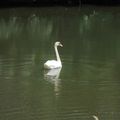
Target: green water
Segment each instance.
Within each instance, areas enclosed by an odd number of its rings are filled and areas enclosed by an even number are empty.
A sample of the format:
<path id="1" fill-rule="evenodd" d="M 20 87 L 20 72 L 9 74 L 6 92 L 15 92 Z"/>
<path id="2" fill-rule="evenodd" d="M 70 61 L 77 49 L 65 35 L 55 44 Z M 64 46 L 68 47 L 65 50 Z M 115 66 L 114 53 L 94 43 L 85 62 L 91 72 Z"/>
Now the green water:
<path id="1" fill-rule="evenodd" d="M 97 115 L 102 120 L 120 120 L 120 32 L 120 7 L 104 7 L 86 6 L 88 7 L 76 8 L 66 8 L 62 7 L 44 8 L 4 8 L 0 9 L 0 120 L 94 120 L 91 115 Z M 45 71 L 43 68 L 43 63 L 50 59 L 55 59 L 55 57 L 53 45 L 55 41 L 61 41 L 64 47 L 59 49 L 59 51 L 63 66 L 61 70 Z"/>

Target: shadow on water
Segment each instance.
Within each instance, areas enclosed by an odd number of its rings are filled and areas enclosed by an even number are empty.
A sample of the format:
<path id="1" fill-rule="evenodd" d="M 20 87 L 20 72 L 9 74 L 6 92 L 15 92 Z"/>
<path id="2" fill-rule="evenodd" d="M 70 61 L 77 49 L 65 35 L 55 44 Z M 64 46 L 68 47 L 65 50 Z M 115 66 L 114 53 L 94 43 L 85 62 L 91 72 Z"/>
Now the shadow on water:
<path id="1" fill-rule="evenodd" d="M 120 91 L 120 74 L 120 46 L 119 48 L 120 40 L 119 30 L 120 32 L 120 8 L 110 7 L 111 8 L 103 7 L 89 7 L 75 8 L 66 8 L 62 7 L 46 8 L 12 8 L 0 9 L 0 120 L 40 120 L 38 119 L 46 120 L 64 120 L 62 119 L 71 120 L 88 120 L 92 119 L 90 116 L 97 113 L 101 120 L 120 120 Z M 43 64 L 46 60 L 51 59 L 55 57 L 53 45 L 55 41 L 60 41 L 64 45 L 63 49 L 59 49 L 60 54 L 64 68 L 48 71 L 44 71 Z"/>

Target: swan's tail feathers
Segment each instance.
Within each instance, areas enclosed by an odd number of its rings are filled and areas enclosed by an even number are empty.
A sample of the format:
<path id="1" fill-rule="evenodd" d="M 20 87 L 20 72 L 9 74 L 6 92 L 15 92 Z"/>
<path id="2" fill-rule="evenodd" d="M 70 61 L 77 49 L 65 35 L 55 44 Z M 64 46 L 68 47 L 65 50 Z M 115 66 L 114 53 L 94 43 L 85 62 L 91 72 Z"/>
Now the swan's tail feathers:
<path id="1" fill-rule="evenodd" d="M 93 117 L 95 120 L 99 120 L 97 116 L 93 115 Z"/>

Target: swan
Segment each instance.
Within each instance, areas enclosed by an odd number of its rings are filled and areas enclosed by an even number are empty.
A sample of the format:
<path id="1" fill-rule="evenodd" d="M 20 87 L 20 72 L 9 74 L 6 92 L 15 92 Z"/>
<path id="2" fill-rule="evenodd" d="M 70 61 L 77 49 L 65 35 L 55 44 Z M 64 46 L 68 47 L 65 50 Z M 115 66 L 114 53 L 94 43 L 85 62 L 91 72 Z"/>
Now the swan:
<path id="1" fill-rule="evenodd" d="M 60 57 L 58 51 L 57 47 L 59 46 L 63 47 L 63 45 L 59 42 L 55 42 L 54 47 L 57 60 L 48 60 L 48 61 L 44 63 L 44 68 L 47 69 L 51 69 L 62 68 L 62 65 Z"/>
<path id="2" fill-rule="evenodd" d="M 99 120 L 97 116 L 93 115 L 93 117 L 95 120 Z"/>

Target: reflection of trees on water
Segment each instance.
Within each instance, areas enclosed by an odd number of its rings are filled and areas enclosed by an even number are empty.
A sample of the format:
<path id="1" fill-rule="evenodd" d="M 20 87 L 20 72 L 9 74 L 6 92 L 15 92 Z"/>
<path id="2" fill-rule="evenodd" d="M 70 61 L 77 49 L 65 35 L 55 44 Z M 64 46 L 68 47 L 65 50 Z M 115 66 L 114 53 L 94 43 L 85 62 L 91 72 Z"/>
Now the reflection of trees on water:
<path id="1" fill-rule="evenodd" d="M 47 57 L 43 54 L 40 57 L 40 53 L 44 53 L 43 50 L 49 55 L 48 47 L 51 50 L 52 41 L 62 40 L 64 45 L 65 45 L 65 49 L 61 50 L 63 55 L 64 56 L 68 55 L 73 61 L 77 63 L 80 59 L 94 61 L 101 61 L 106 64 L 111 63 L 112 59 L 116 61 L 115 63 L 119 65 L 119 60 L 120 58 L 119 53 L 120 49 L 119 46 L 120 42 L 119 39 L 120 37 L 118 32 L 120 23 L 120 18 L 118 14 L 114 11 L 109 11 L 109 10 L 105 12 L 100 9 L 96 10 L 84 8 L 79 9 L 75 8 L 71 9 L 67 8 L 65 9 L 57 9 L 56 11 L 51 9 L 39 9 L 41 10 L 36 9 L 31 11 L 28 11 L 21 13 L 20 10 L 11 12 L 12 16 L 4 15 L 0 17 L 0 54 L 4 56 L 9 56 L 14 58 L 18 57 L 19 58 L 24 54 L 28 54 L 34 56 L 34 60 L 41 60 L 39 59 Z"/>
<path id="2" fill-rule="evenodd" d="M 14 37 L 20 35 L 21 31 L 21 26 L 15 21 L 17 21 L 17 17 L 12 17 L 8 19 L 10 20 L 6 21 L 6 20 L 2 18 L 1 20 L 0 18 L 0 40 L 6 40 L 12 38 L 10 37 Z"/>
<path id="3" fill-rule="evenodd" d="M 31 39 L 33 40 L 35 38 L 43 40 L 48 40 L 48 38 L 49 38 L 52 31 L 52 24 L 50 20 L 48 22 L 47 18 L 41 18 L 34 15 L 30 17 L 24 21 L 24 18 L 20 17 L 22 18 L 16 17 L 11 17 L 7 19 L 7 20 L 3 18 L 1 19 L 0 20 L 0 40 L 4 40 L 15 39 L 13 40 L 20 39 L 18 40 L 23 39 L 27 39 L 31 40 Z"/>

